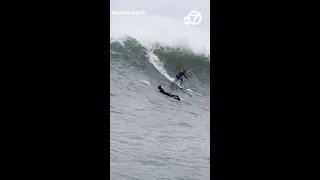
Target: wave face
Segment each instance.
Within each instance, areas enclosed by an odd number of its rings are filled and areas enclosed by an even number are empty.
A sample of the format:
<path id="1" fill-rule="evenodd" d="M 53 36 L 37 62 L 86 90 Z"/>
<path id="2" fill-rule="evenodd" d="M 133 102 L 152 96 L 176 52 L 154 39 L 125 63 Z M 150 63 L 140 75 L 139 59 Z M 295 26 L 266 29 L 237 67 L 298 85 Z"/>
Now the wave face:
<path id="1" fill-rule="evenodd" d="M 174 46 L 159 42 L 149 43 L 141 43 L 140 39 L 129 36 L 110 39 L 110 121 L 110 149 L 111 179 L 197 179 L 210 180 L 210 174 L 210 91 L 210 56 L 196 53 L 189 48 L 185 49 L 180 46 Z M 184 79 L 182 86 L 187 89 L 182 91 L 173 81 L 177 72 L 185 69 L 188 80 Z M 158 84 L 162 86 L 165 91 L 180 96 L 181 102 L 160 93 L 157 88 Z"/>
<path id="2" fill-rule="evenodd" d="M 189 88 L 206 96 L 210 94 L 209 87 L 210 89 L 210 56 L 196 54 L 191 51 L 178 48 L 173 48 L 156 43 L 151 46 L 147 47 L 143 45 L 137 40 L 131 37 L 125 37 L 120 40 L 118 39 L 110 39 L 110 50 L 111 66 L 116 64 L 119 66 L 134 68 L 136 73 L 137 72 L 144 75 L 149 80 L 153 82 L 158 82 L 154 85 L 168 85 L 175 79 L 176 73 L 183 70 L 187 71 L 186 75 L 189 80 L 184 80 L 183 84 Z"/>
<path id="3" fill-rule="evenodd" d="M 111 11 L 144 11 L 146 15 L 138 16 L 118 16 L 111 13 L 110 26 L 110 122 L 110 179 L 137 179 L 141 180 L 158 179 L 174 180 L 179 179 L 193 179 L 210 180 L 210 174 L 210 67 L 210 0 L 204 0 L 164 0 L 160 1 L 152 0 L 111 0 Z M 190 11 L 199 11 L 202 15 L 202 22 L 197 26 L 184 25 L 184 18 Z M 188 79 L 183 78 L 182 86 L 186 89 L 182 90 L 173 82 L 177 73 L 185 69 Z M 166 92 L 180 96 L 181 102 L 159 92 L 157 85 L 161 85 Z"/>

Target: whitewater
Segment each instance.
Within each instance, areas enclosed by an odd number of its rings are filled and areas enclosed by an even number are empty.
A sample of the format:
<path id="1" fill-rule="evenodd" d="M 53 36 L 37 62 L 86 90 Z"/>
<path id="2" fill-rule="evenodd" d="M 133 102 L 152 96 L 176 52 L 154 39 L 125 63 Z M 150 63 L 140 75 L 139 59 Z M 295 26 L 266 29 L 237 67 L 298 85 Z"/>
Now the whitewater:
<path id="1" fill-rule="evenodd" d="M 116 180 L 121 179 L 137 179 L 141 180 L 158 179 L 210 179 L 210 39 L 209 29 L 204 26 L 188 26 L 183 23 L 183 16 L 193 9 L 186 8 L 180 15 L 172 16 L 156 13 L 155 3 L 160 3 L 157 7 L 163 6 L 160 2 L 152 1 L 137 0 L 133 3 L 122 0 L 116 2 L 112 0 L 110 5 L 119 3 L 112 7 L 111 11 L 143 11 L 146 15 L 138 16 L 119 16 L 115 14 L 111 16 L 110 43 L 110 178 Z M 183 86 L 186 90 L 182 91 L 174 82 L 176 73 L 185 69 L 188 79 L 183 79 Z M 181 102 L 160 93 L 157 88 L 160 84 L 165 91 L 180 96 Z M 174 3 L 166 1 L 176 8 Z M 135 5 L 138 7 L 129 9 Z"/>

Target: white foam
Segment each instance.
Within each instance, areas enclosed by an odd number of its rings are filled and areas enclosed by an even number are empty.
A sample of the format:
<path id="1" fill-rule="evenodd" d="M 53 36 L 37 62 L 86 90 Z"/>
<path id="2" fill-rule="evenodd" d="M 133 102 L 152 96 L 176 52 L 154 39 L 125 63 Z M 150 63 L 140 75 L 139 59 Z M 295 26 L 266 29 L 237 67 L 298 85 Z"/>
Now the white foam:
<path id="1" fill-rule="evenodd" d="M 125 36 L 129 36 L 134 38 L 138 40 L 143 45 L 150 48 L 155 43 L 159 43 L 174 48 L 178 47 L 191 50 L 195 53 L 209 55 L 210 53 L 210 32 L 202 27 L 200 26 L 188 26 L 184 24 L 182 20 L 169 17 L 160 16 L 156 15 L 150 15 L 148 14 L 144 16 L 111 16 L 111 21 L 110 38 L 120 38 Z"/>
<path id="2" fill-rule="evenodd" d="M 142 83 L 150 86 L 150 83 L 146 80 L 140 80 L 141 83 L 142 81 Z"/>
<path id="3" fill-rule="evenodd" d="M 153 54 L 153 53 L 152 49 L 151 51 L 148 51 L 148 54 L 150 63 L 152 63 L 155 68 L 169 80 L 172 82 L 175 80 L 174 78 L 170 77 L 166 70 L 165 69 L 163 63 L 159 60 L 157 56 Z"/>

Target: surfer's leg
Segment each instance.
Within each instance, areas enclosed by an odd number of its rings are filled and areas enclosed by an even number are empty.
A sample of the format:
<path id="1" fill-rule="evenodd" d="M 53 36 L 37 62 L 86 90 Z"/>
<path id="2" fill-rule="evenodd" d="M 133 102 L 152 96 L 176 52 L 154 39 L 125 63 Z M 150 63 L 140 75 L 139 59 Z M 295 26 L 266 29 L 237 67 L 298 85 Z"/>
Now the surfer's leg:
<path id="1" fill-rule="evenodd" d="M 177 75 L 176 76 L 176 80 L 175 81 L 179 80 L 180 77 Z"/>
<path id="2" fill-rule="evenodd" d="M 165 92 L 163 93 L 167 95 L 167 96 L 171 96 L 169 93 Z"/>
<path id="3" fill-rule="evenodd" d="M 181 82 L 180 83 L 180 87 L 183 81 L 182 77 L 181 79 L 180 77 Z"/>

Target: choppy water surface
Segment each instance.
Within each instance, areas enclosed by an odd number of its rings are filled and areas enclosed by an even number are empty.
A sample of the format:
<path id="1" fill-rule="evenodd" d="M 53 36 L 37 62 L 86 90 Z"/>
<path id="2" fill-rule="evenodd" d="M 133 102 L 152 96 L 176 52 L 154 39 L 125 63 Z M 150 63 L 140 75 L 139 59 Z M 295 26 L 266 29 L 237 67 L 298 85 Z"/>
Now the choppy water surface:
<path id="1" fill-rule="evenodd" d="M 110 98 L 111 102 L 110 109 L 110 153 L 111 179 L 117 180 L 136 179 L 142 180 L 165 179 L 192 179 L 203 180 L 210 179 L 210 95 L 209 89 L 210 79 L 209 57 L 193 54 L 192 52 L 179 49 L 172 49 L 158 45 L 151 47 L 143 47 L 135 38 L 127 38 L 120 40 L 110 39 L 111 77 L 110 81 L 111 89 Z M 177 72 L 184 69 L 188 70 L 186 74 L 189 80 L 184 80 L 183 86 L 188 90 L 182 91 L 169 81 L 175 77 Z M 162 86 L 165 91 L 180 96 L 181 102 L 159 93 L 157 89 L 158 84 Z"/>

